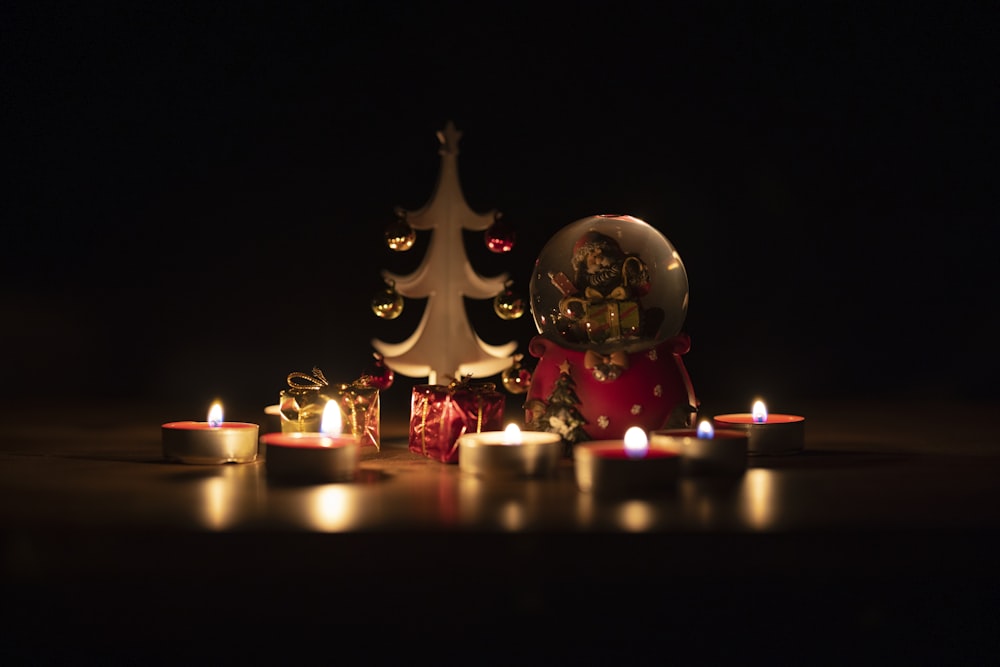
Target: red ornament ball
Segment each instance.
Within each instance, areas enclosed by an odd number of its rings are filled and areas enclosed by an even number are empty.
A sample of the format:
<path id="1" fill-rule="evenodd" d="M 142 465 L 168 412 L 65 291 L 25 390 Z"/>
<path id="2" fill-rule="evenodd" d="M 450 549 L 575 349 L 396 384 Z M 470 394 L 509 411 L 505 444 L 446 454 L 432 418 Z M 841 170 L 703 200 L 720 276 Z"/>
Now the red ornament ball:
<path id="1" fill-rule="evenodd" d="M 382 391 L 389 389 L 392 385 L 394 380 L 394 371 L 386 365 L 383 355 L 374 351 L 373 356 L 375 362 L 363 372 L 362 377 L 365 385 L 376 388 Z"/>
<path id="2" fill-rule="evenodd" d="M 488 229 L 485 233 L 485 242 L 490 251 L 499 254 L 506 253 L 512 250 L 514 246 L 516 235 L 513 227 L 498 217 Z"/>

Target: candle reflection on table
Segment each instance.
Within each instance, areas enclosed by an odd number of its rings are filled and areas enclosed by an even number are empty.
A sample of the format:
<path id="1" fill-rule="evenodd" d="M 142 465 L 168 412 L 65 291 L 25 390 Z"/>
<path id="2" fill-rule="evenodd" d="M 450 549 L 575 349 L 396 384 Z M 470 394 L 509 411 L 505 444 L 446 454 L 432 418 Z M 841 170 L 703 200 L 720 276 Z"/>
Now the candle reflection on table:
<path id="1" fill-rule="evenodd" d="M 747 471 L 744 476 L 740 504 L 744 520 L 748 522 L 752 528 L 763 530 L 773 528 L 776 522 L 777 515 L 776 498 L 776 473 L 770 469 L 756 468 Z"/>
<path id="2" fill-rule="evenodd" d="M 236 506 L 233 500 L 230 486 L 223 479 L 217 477 L 203 481 L 203 490 L 205 499 L 203 505 L 205 522 L 211 529 L 220 530 L 226 528 L 231 522 L 233 511 Z"/>
<path id="3" fill-rule="evenodd" d="M 680 481 L 679 488 L 680 511 L 684 525 L 698 530 L 737 529 L 744 527 L 744 523 L 740 516 L 741 511 L 739 507 L 744 488 L 742 475 L 738 477 L 730 476 L 689 476 Z"/>
<path id="4" fill-rule="evenodd" d="M 618 509 L 616 518 L 619 526 L 624 530 L 630 532 L 645 532 L 655 525 L 657 517 L 657 511 L 651 503 L 643 500 L 630 500 L 623 503 Z"/>
<path id="5" fill-rule="evenodd" d="M 582 493 L 578 495 L 575 511 L 575 520 L 579 525 L 601 530 L 620 530 L 637 533 L 664 528 L 675 513 L 668 504 L 636 498 L 617 499 L 610 501 L 602 500 L 593 494 Z"/>
<path id="6" fill-rule="evenodd" d="M 294 517 L 296 527 L 321 532 L 343 532 L 355 529 L 364 523 L 365 518 L 360 495 L 349 485 L 330 483 L 296 487 L 292 489 L 283 489 L 278 494 L 272 491 L 269 495 L 269 511 L 284 517 Z"/>
<path id="7" fill-rule="evenodd" d="M 211 531 L 229 530 L 260 521 L 289 520 L 302 529 L 324 532 L 349 532 L 367 524 L 371 517 L 392 507 L 390 522 L 406 524 L 430 503 L 442 511 L 436 520 L 446 527 L 488 525 L 495 529 L 513 532 L 543 528 L 554 522 L 552 497 L 561 497 L 560 486 L 571 481 L 568 466 L 556 478 L 545 480 L 489 480 L 461 474 L 454 466 L 429 465 L 420 459 L 413 467 L 431 475 L 406 474 L 391 478 L 378 474 L 388 461 L 374 458 L 363 482 L 350 485 L 332 483 L 300 486 L 269 486 L 263 464 L 218 467 L 212 476 L 190 478 L 198 524 Z M 694 478 L 682 480 L 674 498 L 602 498 L 574 492 L 574 500 L 557 513 L 566 522 L 591 529 L 643 532 L 677 529 L 721 529 L 774 530 L 784 519 L 789 508 L 781 508 L 786 471 L 752 467 L 739 479 Z"/>
<path id="8" fill-rule="evenodd" d="M 698 478 L 688 478 L 683 480 L 679 486 L 679 497 L 681 502 L 682 514 L 687 522 L 691 523 L 700 528 L 712 527 L 718 520 L 720 513 L 720 500 L 712 494 L 701 492 Z"/>
<path id="9" fill-rule="evenodd" d="M 262 512 L 266 498 L 266 485 L 262 483 L 260 464 L 253 464 L 238 466 L 219 466 L 213 476 L 197 481 L 200 500 L 198 507 L 199 521 L 203 527 L 212 530 L 226 530 L 256 516 Z"/>
<path id="10" fill-rule="evenodd" d="M 511 500 L 502 505 L 499 512 L 500 526 L 507 530 L 514 531 L 523 530 L 526 526 L 527 518 L 525 508 L 523 503 Z"/>
<path id="11" fill-rule="evenodd" d="M 317 530 L 328 532 L 336 532 L 346 530 L 352 527 L 352 517 L 355 521 L 357 517 L 352 506 L 352 495 L 349 490 L 340 485 L 328 484 L 314 488 L 307 499 L 308 517 L 312 527 Z"/>
<path id="12" fill-rule="evenodd" d="M 534 479 L 519 479 L 512 477 L 482 477 L 459 473 L 456 480 L 457 488 L 456 507 L 458 512 L 456 519 L 458 524 L 472 526 L 481 521 L 485 515 L 490 526 L 510 531 L 516 531 L 535 528 L 538 516 L 535 510 L 543 501 L 540 494 L 544 493 L 545 486 L 542 480 Z M 447 485 L 450 475 L 441 479 L 442 485 Z M 453 471 L 450 467 L 447 472 Z"/>

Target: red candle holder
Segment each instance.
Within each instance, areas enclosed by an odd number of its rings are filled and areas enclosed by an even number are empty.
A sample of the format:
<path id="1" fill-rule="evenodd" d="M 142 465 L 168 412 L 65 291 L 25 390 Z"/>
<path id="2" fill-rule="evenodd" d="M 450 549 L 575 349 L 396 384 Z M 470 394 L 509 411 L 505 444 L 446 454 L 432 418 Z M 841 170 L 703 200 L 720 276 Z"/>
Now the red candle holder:
<path id="1" fill-rule="evenodd" d="M 714 416 L 713 421 L 715 428 L 740 430 L 746 433 L 748 438 L 748 453 L 752 455 L 781 455 L 801 452 L 804 448 L 805 420 L 803 416 L 787 414 L 772 414 L 756 415 L 752 413 L 733 413 Z"/>
<path id="2" fill-rule="evenodd" d="M 356 479 L 360 458 L 360 444 L 358 439 L 352 436 L 332 436 L 319 433 L 269 433 L 261 437 L 268 478 L 294 482 L 319 483 L 348 482 Z"/>
<path id="3" fill-rule="evenodd" d="M 573 450 L 575 477 L 580 491 L 597 495 L 614 496 L 641 496 L 665 492 L 675 489 L 680 470 L 680 454 L 658 444 L 646 444 L 646 435 L 642 431 L 642 445 L 637 448 L 630 446 L 629 439 L 634 429 L 628 429 L 624 440 L 602 440 L 577 444 Z"/>
<path id="4" fill-rule="evenodd" d="M 666 429 L 650 432 L 650 443 L 675 452 L 681 457 L 681 473 L 687 475 L 737 475 L 746 471 L 748 451 L 748 436 L 745 431 L 736 429 L 713 429 L 708 432 L 700 432 L 696 429 Z"/>

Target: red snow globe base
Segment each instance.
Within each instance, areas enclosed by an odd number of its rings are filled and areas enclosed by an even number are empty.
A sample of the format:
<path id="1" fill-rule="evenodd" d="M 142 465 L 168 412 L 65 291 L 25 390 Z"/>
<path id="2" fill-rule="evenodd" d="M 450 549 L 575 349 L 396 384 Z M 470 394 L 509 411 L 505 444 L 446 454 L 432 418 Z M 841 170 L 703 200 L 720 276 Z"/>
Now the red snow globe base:
<path id="1" fill-rule="evenodd" d="M 529 344 L 529 354 L 540 359 L 532 375 L 525 403 L 525 422 L 530 429 L 557 432 L 570 444 L 589 440 L 622 439 L 628 427 L 637 426 L 648 432 L 665 428 L 685 428 L 693 423 L 698 403 L 682 357 L 690 348 L 689 338 L 682 333 L 649 349 L 628 353 L 616 353 L 620 373 L 614 380 L 601 376 L 600 366 L 609 360 L 592 351 L 575 350 L 563 347 L 542 336 L 535 336 Z"/>

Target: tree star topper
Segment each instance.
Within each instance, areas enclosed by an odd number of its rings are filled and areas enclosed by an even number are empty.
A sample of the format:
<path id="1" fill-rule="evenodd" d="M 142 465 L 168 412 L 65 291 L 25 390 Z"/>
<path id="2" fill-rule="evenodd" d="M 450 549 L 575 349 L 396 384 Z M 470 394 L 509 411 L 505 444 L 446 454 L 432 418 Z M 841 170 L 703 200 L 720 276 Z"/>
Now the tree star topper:
<path id="1" fill-rule="evenodd" d="M 458 143 L 463 133 L 455 127 L 452 121 L 449 120 L 443 130 L 437 132 L 437 138 L 442 145 L 438 152 L 444 154 L 458 155 Z"/>

